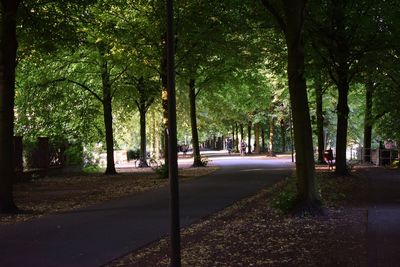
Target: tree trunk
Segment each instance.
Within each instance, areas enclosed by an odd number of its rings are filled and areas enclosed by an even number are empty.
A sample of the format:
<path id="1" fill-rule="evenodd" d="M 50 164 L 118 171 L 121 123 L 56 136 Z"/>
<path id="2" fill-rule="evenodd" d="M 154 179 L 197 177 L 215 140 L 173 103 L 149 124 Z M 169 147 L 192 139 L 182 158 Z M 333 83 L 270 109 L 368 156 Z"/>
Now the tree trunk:
<path id="1" fill-rule="evenodd" d="M 345 16 L 344 11 L 346 5 L 344 1 L 338 1 L 335 3 L 332 2 L 332 10 L 333 14 L 332 21 L 332 26 L 334 30 L 333 34 L 334 42 L 336 44 L 331 52 L 332 60 L 335 66 L 334 70 L 336 75 L 335 79 L 334 79 L 337 86 L 338 92 L 337 117 L 336 148 L 336 161 L 335 165 L 336 169 L 335 172 L 339 175 L 345 175 L 348 173 L 347 169 L 346 154 L 347 142 L 348 120 L 349 109 L 348 104 L 349 80 L 349 58 L 350 56 L 348 43 L 346 33 Z"/>
<path id="2" fill-rule="evenodd" d="M 254 128 L 255 142 L 255 146 L 254 148 L 255 154 L 260 154 L 260 139 L 259 141 L 260 133 L 260 123 L 256 123 Z"/>
<path id="3" fill-rule="evenodd" d="M 288 52 L 288 65 L 287 69 L 289 85 L 290 99 L 292 110 L 294 133 L 294 141 L 296 149 L 296 172 L 298 192 L 298 198 L 300 202 L 300 210 L 306 209 L 312 212 L 321 212 L 321 202 L 316 183 L 315 174 L 311 124 L 305 78 L 304 77 L 304 52 L 303 33 L 305 4 L 305 0 L 294 1 L 284 0 L 284 6 L 286 21 L 286 29 L 285 34 Z"/>
<path id="4" fill-rule="evenodd" d="M 236 138 L 235 131 L 235 125 L 233 125 L 232 128 L 232 149 L 233 149 L 235 142 Z"/>
<path id="5" fill-rule="evenodd" d="M 320 73 L 318 73 L 315 80 L 315 84 L 316 104 L 316 114 L 317 122 L 316 120 L 317 128 L 318 150 L 318 163 L 324 163 L 324 159 L 323 156 L 325 148 L 323 125 L 324 121 L 323 112 L 323 96 L 321 80 Z"/>
<path id="6" fill-rule="evenodd" d="M 103 110 L 106 140 L 107 165 L 106 169 L 105 174 L 109 175 L 113 175 L 117 173 L 115 168 L 114 157 L 113 125 L 112 118 L 112 105 L 111 86 L 108 67 L 107 61 L 104 57 L 104 53 L 100 47 L 101 76 L 102 80 L 103 98 L 102 105 L 103 103 Z"/>
<path id="7" fill-rule="evenodd" d="M 166 49 L 165 49 L 163 58 L 161 62 L 161 71 L 162 93 L 162 98 L 163 120 L 163 127 L 164 125 L 163 134 L 163 153 L 165 162 L 165 166 L 168 166 L 168 95 L 167 88 L 168 84 L 167 77 L 167 69 L 166 71 L 167 64 L 167 60 Z"/>
<path id="8" fill-rule="evenodd" d="M 281 151 L 283 154 L 286 150 L 286 125 L 284 120 L 282 118 L 280 121 L 280 125 L 281 141 Z"/>
<path id="9" fill-rule="evenodd" d="M 270 121 L 269 130 L 269 146 L 268 151 L 269 156 L 275 156 L 274 138 L 275 126 L 275 119 L 272 117 Z"/>
<path id="10" fill-rule="evenodd" d="M 1 10 L 0 17 L 0 98 L 0 184 L 0 213 L 17 213 L 18 209 L 15 204 L 13 198 L 13 183 L 15 180 L 15 174 L 13 166 L 14 152 L 13 140 L 14 130 L 14 110 L 15 80 L 16 56 L 17 46 L 16 27 L 17 11 L 20 1 L 16 0 L 2 0 L 0 6 Z"/>
<path id="11" fill-rule="evenodd" d="M 371 153 L 372 131 L 372 123 L 373 125 L 372 116 L 372 110 L 373 102 L 372 102 L 374 87 L 373 83 L 370 79 L 366 84 L 366 98 L 365 105 L 364 126 L 364 140 L 363 144 L 364 152 L 364 156 L 363 158 L 364 162 L 371 162 Z"/>
<path id="12" fill-rule="evenodd" d="M 199 143 L 198 132 L 197 128 L 196 107 L 196 96 L 195 81 L 194 79 L 190 79 L 189 84 L 189 90 L 190 112 L 191 129 L 192 135 L 192 140 L 193 162 L 193 167 L 196 167 L 203 166 L 201 159 Z"/>
<path id="13" fill-rule="evenodd" d="M 241 139 L 240 141 L 244 140 L 245 136 L 244 138 L 244 128 L 243 124 L 239 124 L 241 125 L 238 127 L 240 127 L 240 131 Z"/>
<path id="14" fill-rule="evenodd" d="M 339 175 L 346 175 L 348 172 L 347 168 L 346 155 L 347 141 L 348 119 L 349 110 L 348 103 L 348 97 L 349 85 L 347 77 L 347 71 L 344 69 L 342 69 L 337 72 L 339 75 L 338 89 L 338 93 L 337 116 L 337 123 L 336 146 L 336 161 L 335 165 L 336 169 L 335 172 Z"/>
<path id="15" fill-rule="evenodd" d="M 236 153 L 238 151 L 239 137 L 239 132 L 238 125 L 239 124 L 235 123 L 235 127 L 236 139 L 234 143 L 233 142 L 234 147 L 235 148 L 233 148 Z"/>
<path id="16" fill-rule="evenodd" d="M 248 124 L 248 144 L 247 148 L 248 150 L 248 154 L 251 154 L 252 152 L 251 138 L 252 124 L 250 121 Z"/>
<path id="17" fill-rule="evenodd" d="M 265 152 L 265 130 L 263 126 L 261 129 L 261 140 L 262 152 Z"/>
<path id="18" fill-rule="evenodd" d="M 141 104 L 140 102 L 139 114 L 140 112 L 140 158 L 139 167 L 148 167 L 147 161 L 146 160 L 147 156 L 146 143 L 146 115 L 147 109 L 146 104 L 142 102 Z"/>

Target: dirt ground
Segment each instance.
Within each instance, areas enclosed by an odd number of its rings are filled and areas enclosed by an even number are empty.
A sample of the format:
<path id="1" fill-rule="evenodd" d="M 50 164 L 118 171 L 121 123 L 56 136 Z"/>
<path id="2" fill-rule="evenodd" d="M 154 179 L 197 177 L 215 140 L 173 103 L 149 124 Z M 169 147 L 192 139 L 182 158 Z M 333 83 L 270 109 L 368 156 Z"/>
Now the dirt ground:
<path id="1" fill-rule="evenodd" d="M 309 216 L 301 217 L 283 214 L 271 206 L 272 195 L 283 186 L 278 184 L 273 190 L 265 190 L 254 196 L 243 200 L 217 214 L 204 219 L 200 222 L 182 230 L 182 266 L 339 266 L 367 266 L 367 241 L 366 237 L 367 217 L 367 179 L 354 172 L 351 176 L 337 177 L 327 170 L 319 169 L 318 174 L 320 181 L 322 195 L 328 212 L 326 216 L 314 217 Z M 168 239 L 165 238 L 110 263 L 107 267 L 126 266 L 168 266 Z"/>

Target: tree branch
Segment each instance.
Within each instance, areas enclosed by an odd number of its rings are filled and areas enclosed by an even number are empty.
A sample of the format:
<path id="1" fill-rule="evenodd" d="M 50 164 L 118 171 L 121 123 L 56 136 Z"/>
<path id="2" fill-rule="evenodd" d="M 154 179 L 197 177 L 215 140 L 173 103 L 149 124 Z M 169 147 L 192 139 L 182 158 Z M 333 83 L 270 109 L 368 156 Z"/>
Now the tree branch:
<path id="1" fill-rule="evenodd" d="M 270 0 L 262 0 L 262 3 L 266 9 L 270 12 L 275 19 L 278 24 L 278 25 L 283 31 L 286 35 L 287 27 L 286 22 L 281 14 L 279 14 L 277 7 L 272 4 Z"/>

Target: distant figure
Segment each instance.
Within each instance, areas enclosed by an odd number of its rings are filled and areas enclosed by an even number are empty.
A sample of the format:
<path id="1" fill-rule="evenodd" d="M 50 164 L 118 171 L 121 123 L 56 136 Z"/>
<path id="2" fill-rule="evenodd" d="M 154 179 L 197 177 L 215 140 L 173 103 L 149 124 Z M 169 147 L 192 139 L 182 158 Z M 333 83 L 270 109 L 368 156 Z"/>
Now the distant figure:
<path id="1" fill-rule="evenodd" d="M 240 146 L 240 150 L 241 156 L 244 156 L 246 152 L 246 149 L 247 145 L 245 141 L 243 140 L 241 140 Z"/>
<path id="2" fill-rule="evenodd" d="M 231 139 L 228 139 L 227 142 L 227 146 L 228 154 L 230 155 L 232 151 L 233 147 L 233 144 Z"/>

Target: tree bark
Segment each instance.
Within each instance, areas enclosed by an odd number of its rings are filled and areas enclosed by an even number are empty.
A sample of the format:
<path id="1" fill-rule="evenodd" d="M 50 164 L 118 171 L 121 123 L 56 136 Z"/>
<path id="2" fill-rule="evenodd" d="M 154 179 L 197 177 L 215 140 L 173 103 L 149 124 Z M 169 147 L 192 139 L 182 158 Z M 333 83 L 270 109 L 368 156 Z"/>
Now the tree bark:
<path id="1" fill-rule="evenodd" d="M 140 105 L 139 111 L 140 115 L 140 158 L 139 167 L 148 167 L 147 161 L 146 160 L 147 156 L 146 143 L 146 117 L 147 109 L 146 104 L 142 102 Z"/>
<path id="2" fill-rule="evenodd" d="M 299 206 L 302 210 L 306 209 L 312 212 L 321 212 L 322 205 L 320 196 L 318 192 L 315 176 L 312 134 L 306 86 L 304 75 L 304 50 L 303 35 L 305 4 L 306 0 L 300 0 L 296 1 L 284 0 L 284 9 L 286 21 L 286 27 L 285 36 L 287 44 L 288 54 L 288 65 L 287 69 L 289 85 L 290 99 L 292 109 L 292 113 L 294 133 L 294 141 L 296 149 L 296 172 L 298 192 Z"/>
<path id="3" fill-rule="evenodd" d="M 281 151 L 283 154 L 286 150 L 286 125 L 284 120 L 282 119 L 280 120 L 281 140 Z"/>
<path id="4" fill-rule="evenodd" d="M 239 136 L 239 132 L 238 125 L 239 124 L 235 123 L 235 127 L 236 139 L 234 143 L 233 144 L 233 150 L 236 152 L 238 152 Z"/>
<path id="5" fill-rule="evenodd" d="M 161 92 L 163 115 L 163 127 L 164 125 L 163 134 L 163 153 L 165 162 L 165 166 L 168 166 L 168 112 L 168 93 L 167 88 L 168 84 L 167 77 L 167 52 L 165 47 L 164 52 L 163 58 L 161 61 L 161 78 L 162 88 Z"/>
<path id="6" fill-rule="evenodd" d="M 196 105 L 196 94 L 195 81 L 194 79 L 190 79 L 189 84 L 189 91 L 190 113 L 190 117 L 191 125 L 192 139 L 193 161 L 193 167 L 198 167 L 203 166 L 201 159 L 198 134 L 197 126 Z"/>
<path id="7" fill-rule="evenodd" d="M 332 18 L 333 42 L 335 45 L 331 47 L 331 58 L 334 64 L 333 70 L 335 74 L 334 80 L 336 84 L 338 91 L 337 118 L 336 147 L 336 158 L 335 165 L 336 169 L 335 172 L 339 175 L 346 175 L 348 172 L 347 168 L 346 155 L 347 142 L 348 120 L 349 109 L 348 104 L 349 80 L 349 59 L 350 55 L 348 42 L 346 34 L 344 7 L 344 1 L 332 2 Z"/>
<path id="8" fill-rule="evenodd" d="M 347 72 L 343 71 L 339 71 L 340 76 L 338 86 L 338 95 L 339 93 L 337 108 L 337 123 L 336 146 L 336 162 L 335 166 L 336 168 L 335 172 L 339 175 L 346 175 L 348 172 L 347 168 L 346 155 L 347 141 L 348 119 L 349 110 L 348 105 L 348 95 L 349 85 L 347 79 Z"/>
<path id="9" fill-rule="evenodd" d="M 240 141 L 244 140 L 245 136 L 244 138 L 244 128 L 243 124 L 239 124 L 241 125 L 238 127 L 240 127 L 240 131 L 241 139 Z"/>
<path id="10" fill-rule="evenodd" d="M 317 122 L 316 120 L 317 128 L 318 150 L 318 163 L 324 163 L 324 160 L 323 156 L 325 148 L 324 134 L 323 127 L 324 122 L 323 111 L 323 94 L 320 73 L 318 73 L 315 80 L 315 84 L 316 104 L 316 114 Z"/>
<path id="11" fill-rule="evenodd" d="M 113 132 L 112 105 L 111 86 L 108 67 L 107 61 L 104 57 L 104 52 L 102 48 L 100 48 L 101 75 L 102 80 L 103 98 L 102 102 L 103 106 L 103 112 L 105 129 L 106 139 L 107 166 L 106 169 L 105 174 L 109 175 L 113 175 L 117 173 L 115 168 L 114 157 L 114 147 Z"/>
<path id="12" fill-rule="evenodd" d="M 250 120 L 248 123 L 248 144 L 247 148 L 248 150 L 248 154 L 252 154 L 251 136 L 252 126 L 252 124 Z"/>
<path id="13" fill-rule="evenodd" d="M 254 148 L 255 154 L 260 154 L 261 149 L 260 148 L 260 137 L 259 139 L 260 135 L 260 123 L 256 123 L 254 128 L 255 142 L 255 146 Z"/>
<path id="14" fill-rule="evenodd" d="M 364 162 L 371 162 L 371 154 L 372 132 L 372 127 L 373 123 L 372 118 L 372 110 L 373 102 L 372 102 L 374 87 L 373 83 L 370 79 L 366 84 L 366 96 L 365 105 L 364 126 L 364 140 L 363 144 L 364 152 L 364 159 L 363 157 Z"/>
<path id="15" fill-rule="evenodd" d="M 261 131 L 261 140 L 262 152 L 265 152 L 265 131 L 264 126 L 262 126 Z"/>
<path id="16" fill-rule="evenodd" d="M 14 152 L 13 140 L 14 130 L 14 107 L 15 85 L 16 54 L 18 43 L 17 44 L 16 27 L 17 12 L 20 1 L 16 0 L 1 0 L 0 29 L 0 141 L 0 213 L 17 213 L 18 209 L 14 202 L 13 195 L 13 184 L 15 180 L 15 174 L 13 166 Z"/>
<path id="17" fill-rule="evenodd" d="M 275 148 L 274 141 L 275 123 L 275 119 L 272 117 L 270 121 L 269 130 L 269 140 L 268 155 L 271 156 L 275 156 Z"/>

